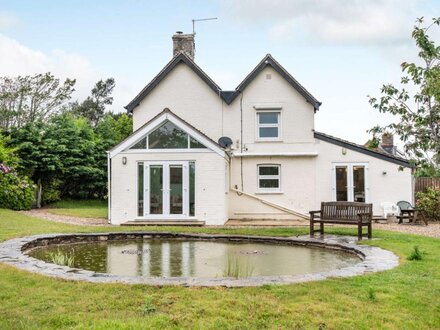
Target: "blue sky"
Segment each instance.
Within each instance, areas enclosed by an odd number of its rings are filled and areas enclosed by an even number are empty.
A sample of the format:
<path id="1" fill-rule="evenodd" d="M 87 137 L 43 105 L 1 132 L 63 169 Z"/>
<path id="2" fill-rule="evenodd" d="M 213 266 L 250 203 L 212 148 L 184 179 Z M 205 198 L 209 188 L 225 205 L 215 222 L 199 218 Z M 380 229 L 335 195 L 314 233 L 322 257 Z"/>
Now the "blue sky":
<path id="1" fill-rule="evenodd" d="M 113 111 L 123 111 L 122 107 L 170 60 L 172 53 L 171 35 L 177 30 L 192 32 L 191 18 L 218 17 L 217 21 L 203 22 L 196 25 L 196 62 L 224 89 L 234 89 L 266 53 L 270 53 L 323 104 L 316 118 L 316 129 L 334 135 L 360 143 L 367 139 L 366 130 L 378 123 L 388 123 L 390 118 L 376 113 L 368 104 L 366 95 L 378 95 L 382 83 L 399 82 L 401 61 L 415 60 L 416 54 L 410 35 L 415 19 L 421 16 L 429 18 L 440 14 L 440 0 L 269 0 L 169 1 L 36 1 L 0 1 L 0 75 L 14 75 L 50 71 L 61 77 L 78 78 L 76 98 L 83 98 L 98 79 L 113 76 L 117 83 Z"/>

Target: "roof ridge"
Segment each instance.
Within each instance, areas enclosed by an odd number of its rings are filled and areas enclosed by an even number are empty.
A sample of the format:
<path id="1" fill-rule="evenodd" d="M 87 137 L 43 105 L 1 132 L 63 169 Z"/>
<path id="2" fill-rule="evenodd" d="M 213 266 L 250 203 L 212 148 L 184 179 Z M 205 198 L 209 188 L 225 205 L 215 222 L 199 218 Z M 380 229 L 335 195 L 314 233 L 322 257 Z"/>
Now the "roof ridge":
<path id="1" fill-rule="evenodd" d="M 187 65 L 221 98 L 229 105 L 234 101 L 234 100 L 264 68 L 268 64 L 272 66 L 280 75 L 310 103 L 311 103 L 316 111 L 318 110 L 321 103 L 309 92 L 283 67 L 274 59 L 270 53 L 266 54 L 263 58 L 257 65 L 233 91 L 224 91 L 229 93 L 224 93 L 220 86 L 216 84 L 214 80 L 204 71 L 190 58 L 183 51 L 174 56 L 156 76 L 147 84 L 125 108 L 130 112 L 147 96 L 149 92 L 157 86 L 178 63 L 183 62 Z"/>

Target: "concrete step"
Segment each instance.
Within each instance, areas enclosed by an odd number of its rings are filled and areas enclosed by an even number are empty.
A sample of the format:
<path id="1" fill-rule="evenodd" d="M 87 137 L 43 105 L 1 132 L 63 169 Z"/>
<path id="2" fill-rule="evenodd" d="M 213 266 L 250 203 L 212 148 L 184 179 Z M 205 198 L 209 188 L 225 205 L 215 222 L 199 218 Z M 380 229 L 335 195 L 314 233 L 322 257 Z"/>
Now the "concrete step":
<path id="1" fill-rule="evenodd" d="M 231 215 L 231 219 L 242 220 L 250 221 L 251 220 L 265 220 L 263 221 L 270 220 L 295 220 L 300 219 L 299 217 L 291 214 L 279 212 L 235 212 Z"/>
<path id="2" fill-rule="evenodd" d="M 257 226 L 278 227 L 282 227 L 301 226 L 305 226 L 309 225 L 309 221 L 299 220 L 275 220 L 271 219 L 267 220 L 259 220 L 261 219 L 256 220 L 254 219 L 250 220 L 240 219 L 229 219 L 226 223 L 225 225 L 228 226 Z"/>
<path id="3" fill-rule="evenodd" d="M 140 220 L 138 221 L 129 221 L 121 224 L 121 226 L 200 226 L 205 226 L 205 221 L 191 220 Z"/>

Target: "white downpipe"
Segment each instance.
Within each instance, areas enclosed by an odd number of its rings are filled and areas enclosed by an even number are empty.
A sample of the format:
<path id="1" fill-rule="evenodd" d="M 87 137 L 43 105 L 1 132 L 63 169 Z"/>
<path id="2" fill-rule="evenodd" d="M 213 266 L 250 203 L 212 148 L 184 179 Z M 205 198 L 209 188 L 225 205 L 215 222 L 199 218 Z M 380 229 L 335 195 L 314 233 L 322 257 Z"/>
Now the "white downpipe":
<path id="1" fill-rule="evenodd" d="M 107 157 L 108 165 L 107 163 L 108 170 L 107 168 L 108 182 L 108 223 L 111 224 L 111 161 L 110 154 L 111 153 L 107 152 Z"/>

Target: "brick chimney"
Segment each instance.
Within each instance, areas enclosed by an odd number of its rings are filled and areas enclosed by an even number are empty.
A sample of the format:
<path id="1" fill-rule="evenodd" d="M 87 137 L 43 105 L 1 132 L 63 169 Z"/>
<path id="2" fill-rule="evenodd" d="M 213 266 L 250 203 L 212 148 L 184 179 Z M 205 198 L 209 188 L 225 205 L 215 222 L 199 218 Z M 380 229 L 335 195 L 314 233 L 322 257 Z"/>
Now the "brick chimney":
<path id="1" fill-rule="evenodd" d="M 382 139 L 381 143 L 382 147 L 390 147 L 394 146 L 393 137 L 394 136 L 390 133 L 387 133 L 387 132 L 382 135 Z"/>
<path id="2" fill-rule="evenodd" d="M 188 56 L 193 60 L 194 60 L 195 47 L 194 38 L 194 34 L 183 34 L 183 32 L 179 31 L 178 31 L 172 36 L 173 44 L 173 56 L 174 56 L 179 53 L 184 53 Z"/>
<path id="3" fill-rule="evenodd" d="M 382 149 L 386 151 L 388 153 L 393 155 L 395 154 L 394 141 L 393 136 L 391 133 L 387 133 L 387 132 L 382 135 L 381 145 Z"/>

